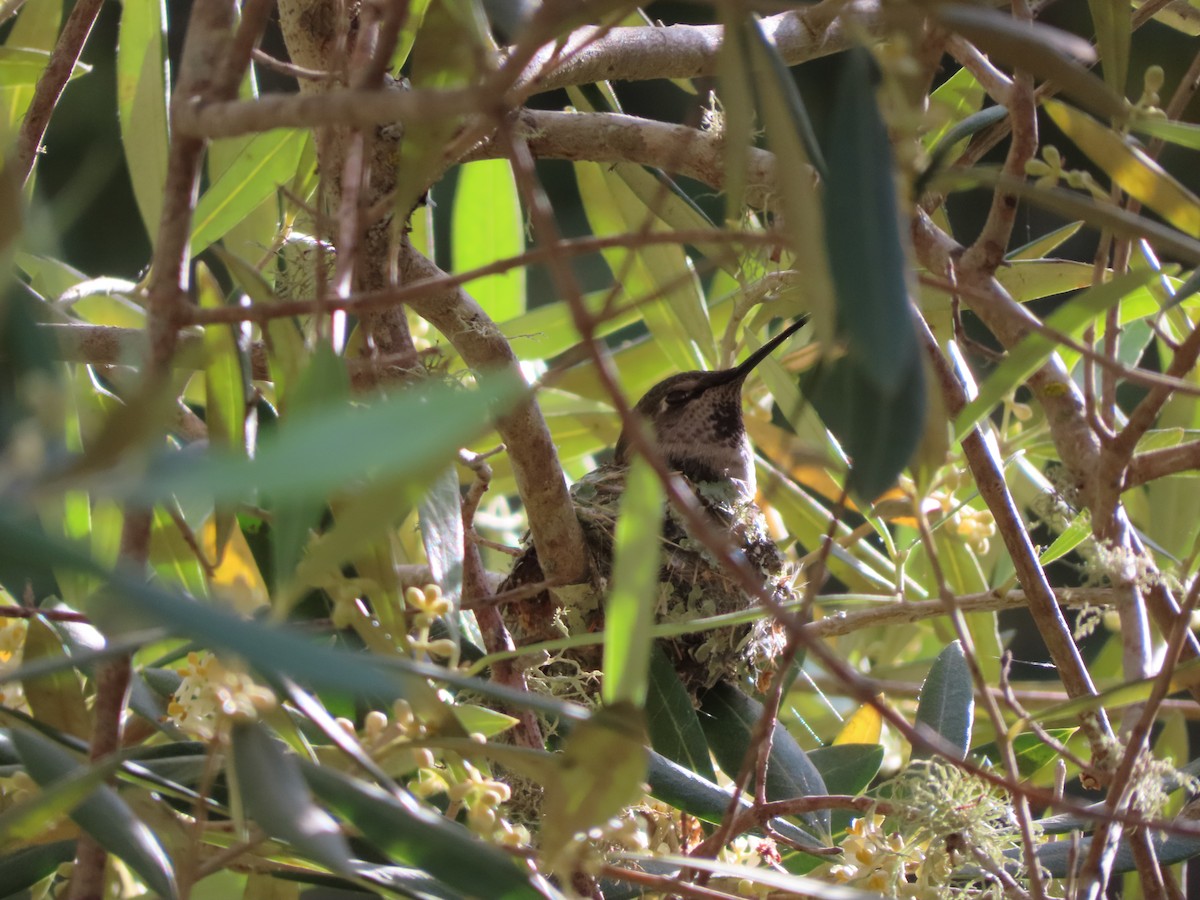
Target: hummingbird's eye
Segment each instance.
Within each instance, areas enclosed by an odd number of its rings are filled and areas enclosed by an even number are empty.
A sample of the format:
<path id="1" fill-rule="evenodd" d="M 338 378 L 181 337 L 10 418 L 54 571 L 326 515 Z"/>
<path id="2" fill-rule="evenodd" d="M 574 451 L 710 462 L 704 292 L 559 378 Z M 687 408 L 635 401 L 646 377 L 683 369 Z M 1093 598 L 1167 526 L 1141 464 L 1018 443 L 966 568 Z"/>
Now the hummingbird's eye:
<path id="1" fill-rule="evenodd" d="M 691 390 L 681 389 L 674 389 L 666 393 L 664 397 L 664 402 L 666 407 L 673 407 L 682 405 L 688 402 L 692 394 Z"/>

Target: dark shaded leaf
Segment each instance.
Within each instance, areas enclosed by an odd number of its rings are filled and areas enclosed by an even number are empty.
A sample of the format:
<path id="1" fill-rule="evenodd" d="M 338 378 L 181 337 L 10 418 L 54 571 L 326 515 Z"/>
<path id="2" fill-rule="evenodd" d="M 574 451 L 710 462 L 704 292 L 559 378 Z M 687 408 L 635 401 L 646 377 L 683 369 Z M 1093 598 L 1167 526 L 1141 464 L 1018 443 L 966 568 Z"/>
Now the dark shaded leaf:
<path id="1" fill-rule="evenodd" d="M 925 726 L 941 738 L 958 753 L 959 758 L 965 758 L 969 748 L 975 705 L 971 673 L 960 642 L 956 640 L 945 647 L 935 661 L 921 689 L 916 716 L 916 724 Z M 932 751 L 922 747 L 913 747 L 913 759 L 932 758 Z"/>
<path id="2" fill-rule="evenodd" d="M 716 780 L 707 742 L 692 700 L 670 660 L 657 642 L 650 651 L 650 681 L 646 704 L 647 729 L 651 748 L 668 760 L 711 782 Z"/>
<path id="3" fill-rule="evenodd" d="M 431 581 L 441 587 L 443 594 L 457 602 L 462 589 L 464 540 L 459 481 L 457 468 L 451 465 L 430 481 L 428 490 L 418 505 L 418 518 L 423 544 L 430 569 Z"/>
<path id="4" fill-rule="evenodd" d="M 924 367 L 920 359 L 915 359 L 911 369 L 897 380 L 896 389 L 889 393 L 878 389 L 869 373 L 850 357 L 846 356 L 821 366 L 802 378 L 802 388 L 827 426 L 853 461 L 846 486 L 864 500 L 873 500 L 890 487 L 908 464 L 920 443 L 926 411 Z"/>
<path id="5" fill-rule="evenodd" d="M 730 803 L 729 791 L 685 768 L 657 753 L 651 751 L 648 775 L 651 796 L 706 822 L 716 824 L 723 820 L 729 809 Z M 809 844 L 812 840 L 811 836 L 783 818 L 773 818 L 769 824 L 778 833 L 800 844 Z M 738 805 L 741 810 L 749 809 L 752 805 L 748 799 L 743 798 Z"/>
<path id="6" fill-rule="evenodd" d="M 302 775 L 298 760 L 259 722 L 235 723 L 232 732 L 232 772 L 244 807 L 257 824 L 268 834 L 287 843 L 299 853 L 335 872 L 348 875 L 353 854 L 335 819 L 315 804 Z"/>
<path id="7" fill-rule="evenodd" d="M 728 776 L 736 778 L 744 759 L 754 730 L 763 713 L 762 705 L 732 685 L 720 683 L 700 697 L 701 722 L 716 760 Z M 821 775 L 808 756 L 786 729 L 777 722 L 774 728 L 772 748 L 767 770 L 766 798 L 771 801 L 828 794 Z M 827 809 L 804 814 L 801 818 L 819 835 L 828 834 L 830 826 L 830 815 Z"/>
<path id="8" fill-rule="evenodd" d="M 0 896 L 8 898 L 34 885 L 51 874 L 61 865 L 74 859 L 76 841 L 66 840 L 21 849 L 0 857 Z"/>
<path id="9" fill-rule="evenodd" d="M 90 737 L 92 721 L 78 676 L 68 667 L 56 672 L 24 679 L 23 686 L 30 709 L 38 720 L 53 728 L 81 738 Z M 61 638 L 46 620 L 39 616 L 30 619 L 26 633 L 22 662 L 28 664 L 40 660 L 68 660 Z"/>
<path id="10" fill-rule="evenodd" d="M 856 48 L 842 55 L 836 82 L 828 143 L 838 151 L 830 157 L 828 177 L 823 196 L 826 249 L 836 292 L 838 332 L 847 340 L 849 356 L 880 395 L 889 398 L 903 390 L 919 356 L 908 296 L 909 277 L 904 234 L 896 198 L 890 139 L 874 98 L 875 73 L 869 51 Z"/>
<path id="11" fill-rule="evenodd" d="M 540 897 L 507 854 L 477 837 L 464 827 L 423 807 L 406 794 L 396 796 L 329 768 L 303 763 L 301 767 L 305 778 L 315 793 L 336 812 L 355 825 L 369 840 L 395 860 L 428 873 L 444 884 L 468 896 L 507 898 Z"/>
<path id="12" fill-rule="evenodd" d="M 172 863 L 153 832 L 139 820 L 115 791 L 107 786 L 101 786 L 72 812 L 71 818 L 103 847 L 127 863 L 149 888 L 162 896 L 172 898 L 177 895 Z M 29 731 L 20 730 L 11 732 L 11 738 L 31 778 L 45 789 L 74 773 L 82 767 L 75 757 L 52 742 Z"/>

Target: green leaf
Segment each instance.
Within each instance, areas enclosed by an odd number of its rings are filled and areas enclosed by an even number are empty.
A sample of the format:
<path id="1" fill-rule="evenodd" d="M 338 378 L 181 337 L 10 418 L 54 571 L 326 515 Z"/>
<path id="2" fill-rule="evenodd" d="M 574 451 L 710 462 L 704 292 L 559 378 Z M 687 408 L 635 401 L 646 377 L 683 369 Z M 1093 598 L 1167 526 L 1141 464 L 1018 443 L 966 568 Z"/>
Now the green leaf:
<path id="1" fill-rule="evenodd" d="M 460 485 L 456 466 L 449 466 L 429 482 L 428 489 L 418 506 L 418 520 L 424 549 L 430 569 L 432 582 L 440 586 L 444 595 L 457 600 L 461 592 L 463 575 L 464 529 L 462 517 Z"/>
<path id="2" fill-rule="evenodd" d="M 698 715 L 691 698 L 676 670 L 659 644 L 654 643 L 650 652 L 649 688 L 646 701 L 647 729 L 652 749 L 662 756 L 711 782 L 716 780 L 708 746 Z"/>
<path id="3" fill-rule="evenodd" d="M 1090 515 L 1085 511 L 1076 515 L 1069 524 L 1047 548 L 1039 555 L 1039 564 L 1045 566 L 1065 556 L 1090 537 L 1092 533 L 1091 520 Z"/>
<path id="4" fill-rule="evenodd" d="M 1177 228 L 1194 238 L 1200 237 L 1200 199 L 1144 152 L 1126 143 L 1120 135 L 1083 113 L 1057 100 L 1045 100 L 1043 107 L 1060 129 L 1123 190 L 1152 209 Z"/>
<path id="5" fill-rule="evenodd" d="M 1132 4 L 1126 0 L 1088 0 L 1103 70 L 1105 83 L 1118 95 L 1124 95 L 1128 73 L 1132 27 Z"/>
<path id="6" fill-rule="evenodd" d="M 856 49 L 844 53 L 836 82 L 829 141 L 839 151 L 831 157 L 824 201 L 826 247 L 837 297 L 838 329 L 847 339 L 849 356 L 855 361 L 857 371 L 868 378 L 881 396 L 888 397 L 906 389 L 914 371 L 919 375 L 917 335 L 912 322 L 908 294 L 910 278 L 895 191 L 891 146 L 887 130 L 875 102 L 873 65 L 868 50 Z"/>
<path id="7" fill-rule="evenodd" d="M 349 862 L 354 856 L 336 820 L 313 801 L 295 755 L 284 751 L 284 747 L 260 722 L 237 722 L 232 729 L 232 774 L 244 808 L 263 830 L 272 837 L 287 842 L 297 852 L 335 872 L 345 874 L 350 871 Z"/>
<path id="8" fill-rule="evenodd" d="M 935 661 L 920 691 L 916 719 L 917 725 L 923 725 L 940 737 L 964 759 L 969 748 L 974 715 L 974 700 L 971 674 L 960 642 L 956 640 L 945 647 Z M 926 748 L 913 746 L 912 759 L 932 758 L 932 751 Z"/>
<path id="9" fill-rule="evenodd" d="M 1125 99 L 1071 57 L 1090 63 L 1095 60 L 1095 52 L 1087 41 L 1069 33 L 1035 22 L 1021 21 L 992 9 L 964 4 L 946 4 L 938 8 L 936 17 L 949 28 L 965 36 L 994 59 L 1052 82 L 1066 95 L 1082 106 L 1105 118 L 1124 119 L 1128 106 Z"/>
<path id="10" fill-rule="evenodd" d="M 525 251 L 525 228 L 515 179 L 508 159 L 474 161 L 461 167 L 454 197 L 451 226 L 453 271 L 459 273 L 519 255 Z M 469 282 L 466 288 L 496 322 L 523 314 L 526 303 L 525 267 L 517 267 L 502 273 Z"/>
<path id="11" fill-rule="evenodd" d="M 1037 262 L 1044 259 L 1065 242 L 1076 234 L 1082 226 L 1083 222 L 1073 222 L 1050 232 L 1042 237 L 1036 239 L 1007 254 L 1006 260 L 1010 262 L 1023 261 Z"/>
<path id="12" fill-rule="evenodd" d="M 68 815 L 111 777 L 121 764 L 120 757 L 111 757 L 102 763 L 82 767 L 25 800 L 17 801 L 0 813 L 0 842 L 35 842 L 42 836 L 63 816 Z"/>
<path id="13" fill-rule="evenodd" d="M 1038 734 L 1023 733 L 1018 735 L 1011 741 L 1020 776 L 1024 778 L 1030 778 L 1047 765 L 1059 758 L 1059 751 L 1054 747 L 1044 742 Z M 993 741 L 985 745 L 972 749 L 972 754 L 995 763 L 1000 759 L 998 745 Z M 1048 735 L 1065 744 L 1078 729 L 1072 728 L 1045 729 Z"/>
<path id="14" fill-rule="evenodd" d="M 262 202 L 275 193 L 279 186 L 290 181 L 295 176 L 306 139 L 306 132 L 293 129 L 276 129 L 255 135 L 233 161 L 200 198 L 196 206 L 191 237 L 191 254 L 196 255 L 218 240 L 255 210 Z"/>
<path id="15" fill-rule="evenodd" d="M 658 600 L 658 577 L 662 546 L 660 537 L 664 498 L 663 486 L 653 468 L 639 455 L 634 460 L 626 477 L 626 488 L 621 497 L 620 510 L 615 529 L 612 587 L 605 610 L 605 632 L 602 695 L 606 704 L 628 703 L 641 708 L 646 702 L 652 640 L 650 629 L 654 623 Z"/>
<path id="16" fill-rule="evenodd" d="M 158 240 L 169 146 L 168 127 L 169 63 L 166 51 L 166 6 L 164 0 L 125 0 L 121 5 L 121 17 L 118 36 L 116 69 L 118 113 L 124 153 L 138 210 L 152 244 Z"/>
<path id="17" fill-rule="evenodd" d="M 247 450 L 245 439 L 245 425 L 249 396 L 248 330 L 239 325 L 209 325 L 204 328 L 204 343 L 206 354 L 204 369 L 205 399 L 205 420 L 211 445 L 232 450 L 243 455 Z M 203 261 L 196 264 L 195 278 L 199 304 L 202 309 L 222 309 L 226 306 L 220 286 Z"/>
<path id="18" fill-rule="evenodd" d="M 92 721 L 78 676 L 72 669 L 65 669 L 57 672 L 23 680 L 23 689 L 30 708 L 38 721 L 55 729 L 80 738 L 91 737 Z M 40 660 L 67 659 L 60 636 L 44 618 L 37 616 L 30 619 L 26 633 L 22 661 L 25 665 Z"/>
<path id="19" fill-rule="evenodd" d="M 70 817 L 103 847 L 124 861 L 150 889 L 167 898 L 176 897 L 175 877 L 171 861 L 151 829 L 138 819 L 116 792 L 108 786 L 98 786 L 92 796 L 75 808 Z M 75 758 L 56 744 L 34 733 L 22 730 L 13 730 L 11 738 L 31 778 L 45 789 L 77 772 L 81 767 Z"/>
<path id="20" fill-rule="evenodd" d="M 848 743 L 818 748 L 808 753 L 808 758 L 819 771 L 829 794 L 857 795 L 867 787 L 879 771 L 884 755 L 884 746 L 877 744 L 858 744 Z"/>
<path id="21" fill-rule="evenodd" d="M 0 51 L 0 82 L 7 86 L 26 85 L 36 85 L 50 58 L 50 52 L 41 50 L 21 47 L 1 46 Z M 76 61 L 69 78 L 76 78 L 91 71 L 92 66 Z"/>
<path id="22" fill-rule="evenodd" d="M 651 796 L 703 821 L 716 824 L 724 819 L 730 808 L 730 795 L 728 790 L 653 751 L 650 755 L 648 778 Z M 770 819 L 769 825 L 773 830 L 794 841 L 806 844 L 811 842 L 811 836 L 783 818 Z M 739 809 L 750 809 L 752 805 L 748 799 L 743 798 L 739 803 Z"/>
<path id="23" fill-rule="evenodd" d="M 847 356 L 813 370 L 802 379 L 803 390 L 853 463 L 846 485 L 865 501 L 873 500 L 890 487 L 912 458 L 921 440 L 926 412 L 924 368 L 919 358 L 913 360 L 912 368 L 901 376 L 892 392 L 885 393 L 877 387 L 875 380 L 854 360 Z"/>
<path id="24" fill-rule="evenodd" d="M 546 783 L 543 809 L 542 850 L 552 860 L 576 835 L 604 822 L 638 799 L 642 794 L 649 753 L 645 746 L 645 728 L 642 710 L 628 703 L 603 706 L 587 720 L 576 725 L 567 736 L 558 759 L 557 777 Z"/>
<path id="25" fill-rule="evenodd" d="M 1015 348 L 1009 351 L 1007 357 L 988 377 L 980 387 L 978 395 L 957 416 L 954 423 L 955 440 L 960 440 L 1007 395 L 1036 371 L 1055 350 L 1056 345 L 1052 338 L 1038 333 L 1031 333 Z M 1082 292 L 1045 319 L 1046 326 L 1076 339 L 1090 323 L 1123 298 L 1150 280 L 1156 274 L 1150 270 L 1136 270 Z"/>
<path id="26" fill-rule="evenodd" d="M 174 493 L 182 498 L 223 502 L 242 502 L 256 493 L 291 502 L 322 501 L 332 492 L 368 477 L 379 480 L 402 475 L 416 478 L 443 464 L 451 453 L 483 432 L 496 409 L 514 400 L 524 388 L 509 378 L 493 375 L 484 379 L 480 390 L 465 390 L 449 384 L 421 384 L 367 406 L 337 406 L 285 421 L 260 440 L 257 454 L 252 460 L 213 450 L 198 458 L 175 455 L 161 458 L 144 477 L 111 485 L 115 493 L 150 504 Z"/>
<path id="27" fill-rule="evenodd" d="M 1148 116 L 1135 116 L 1130 123 L 1132 130 L 1184 147 L 1195 150 L 1200 150 L 1200 124 L 1189 123 Z"/>
<path id="28" fill-rule="evenodd" d="M 0 896 L 12 897 L 33 886 L 53 873 L 61 865 L 74 859 L 76 840 L 66 840 L 53 842 L 20 849 L 0 857 Z"/>
<path id="29" fill-rule="evenodd" d="M 365 837 L 396 862 L 421 869 L 465 896 L 536 899 L 539 895 L 507 854 L 476 836 L 463 826 L 420 805 L 407 792 L 394 795 L 328 767 L 302 762 L 302 772 L 310 787 L 322 801 L 362 832 Z"/>
<path id="30" fill-rule="evenodd" d="M 731 778 L 737 777 L 749 747 L 751 737 L 763 713 L 762 705 L 732 685 L 720 683 L 700 697 L 701 722 L 714 756 L 724 772 Z M 767 769 L 766 798 L 771 801 L 828 794 L 820 773 L 808 756 L 782 724 L 775 722 L 772 747 Z M 803 821 L 819 835 L 828 834 L 830 826 L 829 810 L 819 810 L 802 815 Z"/>

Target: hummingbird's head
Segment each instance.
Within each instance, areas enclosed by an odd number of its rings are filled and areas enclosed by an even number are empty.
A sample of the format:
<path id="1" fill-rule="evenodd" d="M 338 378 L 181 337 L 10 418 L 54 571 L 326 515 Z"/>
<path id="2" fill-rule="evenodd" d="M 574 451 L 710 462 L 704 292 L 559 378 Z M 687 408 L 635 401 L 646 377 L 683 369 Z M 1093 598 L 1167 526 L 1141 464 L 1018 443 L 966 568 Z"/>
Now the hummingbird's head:
<path id="1" fill-rule="evenodd" d="M 634 411 L 652 426 L 655 445 L 672 469 L 680 472 L 694 482 L 710 482 L 737 479 L 746 486 L 745 494 L 753 495 L 755 484 L 753 457 L 745 431 L 742 410 L 742 387 L 749 373 L 805 322 L 801 319 L 787 327 L 736 367 L 709 372 L 689 371 L 668 377 L 651 388 L 636 404 Z M 624 429 L 617 443 L 615 454 L 617 464 L 626 465 L 630 462 L 631 448 Z"/>

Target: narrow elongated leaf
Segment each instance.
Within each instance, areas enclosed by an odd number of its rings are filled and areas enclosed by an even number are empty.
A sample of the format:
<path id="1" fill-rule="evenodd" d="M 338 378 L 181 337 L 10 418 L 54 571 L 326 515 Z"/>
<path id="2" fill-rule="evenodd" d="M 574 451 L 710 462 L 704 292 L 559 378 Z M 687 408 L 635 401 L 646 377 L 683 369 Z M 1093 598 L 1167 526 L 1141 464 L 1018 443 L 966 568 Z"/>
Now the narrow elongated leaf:
<path id="1" fill-rule="evenodd" d="M 13 46 L 0 46 L 0 82 L 8 86 L 25 85 L 35 85 L 43 72 L 50 57 L 49 51 Z M 72 79 L 88 73 L 92 67 L 77 61 L 68 77 Z"/>
<path id="2" fill-rule="evenodd" d="M 76 843 L 73 839 L 43 844 L 21 849 L 0 857 L 0 896 L 8 897 L 17 895 L 22 891 L 33 886 L 54 872 L 60 865 L 70 862 L 74 856 Z"/>
<path id="3" fill-rule="evenodd" d="M 295 756 L 285 751 L 283 743 L 276 741 L 260 722 L 235 723 L 232 733 L 232 770 L 244 808 L 266 833 L 291 845 L 296 851 L 335 872 L 348 873 L 353 854 L 335 819 L 315 803 L 308 789 Z"/>
<path id="4" fill-rule="evenodd" d="M 1089 64 L 1095 61 L 1095 51 L 1087 41 L 1069 33 L 1036 22 L 1022 21 L 988 8 L 963 4 L 946 4 L 938 7 L 937 16 L 946 26 L 968 38 L 995 59 L 1052 82 L 1076 103 L 1104 117 L 1123 118 L 1127 112 L 1127 106 L 1122 96 L 1085 68 L 1076 59 Z"/>
<path id="5" fill-rule="evenodd" d="M 53 728 L 80 738 L 88 738 L 91 733 L 91 718 L 77 674 L 69 668 L 37 678 L 28 678 L 23 683 L 24 691 L 31 710 L 39 721 Z M 39 616 L 30 619 L 25 639 L 23 661 L 28 664 L 40 660 L 63 659 L 67 658 L 61 638 L 45 619 Z"/>
<path id="6" fill-rule="evenodd" d="M 964 407 L 954 421 L 955 440 L 960 440 L 1010 392 L 1020 385 L 1041 366 L 1055 349 L 1055 343 L 1050 337 L 1035 333 L 1025 338 L 988 377 L 980 387 L 978 396 Z M 1088 324 L 1126 296 L 1149 281 L 1156 274 L 1150 270 L 1135 270 L 1084 292 L 1062 306 L 1044 321 L 1047 327 L 1077 338 Z"/>
<path id="7" fill-rule="evenodd" d="M 112 776 L 120 764 L 120 758 L 111 758 L 103 763 L 87 767 L 81 766 L 69 775 L 56 781 L 27 800 L 17 802 L 0 813 L 0 840 L 6 843 L 18 841 L 27 842 L 43 841 L 51 834 L 50 826 L 61 817 L 69 814 Z"/>
<path id="8" fill-rule="evenodd" d="M 508 159 L 474 161 L 462 167 L 455 192 L 451 228 L 454 272 L 463 272 L 521 254 L 525 249 L 525 231 L 515 179 Z M 525 267 L 517 268 L 470 282 L 467 289 L 496 322 L 522 314 L 525 309 Z"/>
<path id="9" fill-rule="evenodd" d="M 399 474 L 419 476 L 446 460 L 449 455 L 483 431 L 497 406 L 514 400 L 522 388 L 509 378 L 490 376 L 481 390 L 469 391 L 441 384 L 421 385 L 365 408 L 337 406 L 282 424 L 260 440 L 257 456 L 250 460 L 215 451 L 198 458 L 165 457 L 144 477 L 113 486 L 120 495 L 150 503 L 172 494 L 189 498 L 241 502 L 258 492 L 293 502 L 324 499 L 328 494 L 369 474 L 380 479 Z"/>
<path id="10" fill-rule="evenodd" d="M 277 129 L 256 135 L 221 175 L 200 198 L 195 211 L 191 240 L 192 255 L 200 253 L 250 214 L 281 185 L 290 181 L 295 175 L 305 143 L 306 133 L 295 129 Z"/>
<path id="11" fill-rule="evenodd" d="M 354 825 L 374 844 L 396 862 L 421 869 L 465 896 L 508 898 L 535 898 L 540 896 L 506 854 L 474 835 L 463 826 L 423 807 L 406 794 L 393 795 L 330 768 L 303 762 L 301 771 L 312 790 L 336 812 Z"/>
<path id="12" fill-rule="evenodd" d="M 721 822 L 729 811 L 730 793 L 711 781 L 653 751 L 650 755 L 648 778 L 651 796 L 704 821 L 715 824 Z M 803 844 L 812 842 L 811 836 L 785 819 L 777 818 L 769 822 L 772 829 L 790 839 Z M 752 803 L 744 797 L 739 804 L 740 809 L 749 809 Z"/>
<path id="13" fill-rule="evenodd" d="M 716 780 L 706 739 L 696 710 L 690 696 L 666 654 L 657 643 L 650 650 L 650 681 L 646 704 L 647 729 L 652 749 L 666 758 L 711 782 Z"/>
<path id="14" fill-rule="evenodd" d="M 1156 212 L 1169 222 L 1193 238 L 1200 237 L 1200 199 L 1141 150 L 1129 145 L 1116 133 L 1089 116 L 1060 101 L 1048 100 L 1044 102 L 1045 110 L 1064 133 L 1123 190 Z"/>
<path id="15" fill-rule="evenodd" d="M 615 554 L 612 585 L 605 612 L 604 676 L 602 694 L 607 705 L 623 702 L 639 707 L 645 705 L 650 664 L 651 632 L 658 601 L 658 577 L 662 546 L 660 535 L 664 497 L 662 484 L 649 464 L 639 456 L 634 461 L 627 475 L 614 537 Z"/>
<path id="16" fill-rule="evenodd" d="M 1121 0 L 1088 0 L 1102 66 L 1105 83 L 1118 95 L 1124 95 L 1128 73 L 1132 24 L 1132 4 Z"/>
<path id="17" fill-rule="evenodd" d="M 974 714 L 974 696 L 970 670 L 960 643 L 956 640 L 950 643 L 937 657 L 921 689 L 916 716 L 917 724 L 925 726 L 941 738 L 964 759 L 969 748 Z M 932 758 L 932 751 L 923 747 L 913 747 L 913 759 Z"/>
<path id="18" fill-rule="evenodd" d="M 857 369 L 870 380 L 884 398 L 902 389 L 917 360 L 918 346 L 909 308 L 908 291 L 910 280 L 895 191 L 890 139 L 875 101 L 871 55 L 862 48 L 844 53 L 837 79 L 829 141 L 839 151 L 830 158 L 828 182 L 824 192 L 825 240 L 837 297 L 838 329 L 847 338 L 849 355 L 857 362 Z"/>
<path id="19" fill-rule="evenodd" d="M 128 864 L 150 889 L 167 898 L 176 897 L 176 887 L 172 863 L 154 833 L 136 817 L 114 789 L 100 785 L 90 798 L 81 803 L 71 814 L 72 819 L 101 845 Z M 11 738 L 31 778 L 43 787 L 48 787 L 80 770 L 80 765 L 74 757 L 54 743 L 30 731 L 13 730 Z"/>
<path id="20" fill-rule="evenodd" d="M 1151 117 L 1135 117 L 1129 125 L 1134 131 L 1164 140 L 1173 144 L 1195 150 L 1200 150 L 1200 124 L 1189 123 Z"/>
<path id="21" fill-rule="evenodd" d="M 166 52 L 166 5 L 164 0 L 126 0 L 122 3 L 117 49 L 117 97 L 123 149 L 139 213 L 152 242 L 157 240 L 160 223 L 168 153 L 168 121 L 169 63 Z"/>
<path id="22" fill-rule="evenodd" d="M 457 600 L 461 592 L 463 572 L 464 530 L 460 501 L 460 487 L 457 468 L 450 466 L 430 482 L 428 490 L 418 507 L 419 522 L 423 544 L 433 583 L 440 586 L 444 595 Z"/>
<path id="23" fill-rule="evenodd" d="M 732 778 L 739 772 L 756 726 L 763 713 L 762 705 L 732 685 L 722 683 L 709 690 L 700 698 L 701 722 L 716 760 L 726 774 Z M 827 794 L 827 790 L 819 771 L 788 731 L 777 721 L 774 730 L 771 754 L 768 763 L 765 791 L 769 801 Z M 830 826 L 829 810 L 821 810 L 802 815 L 806 824 L 818 834 L 826 834 Z"/>

